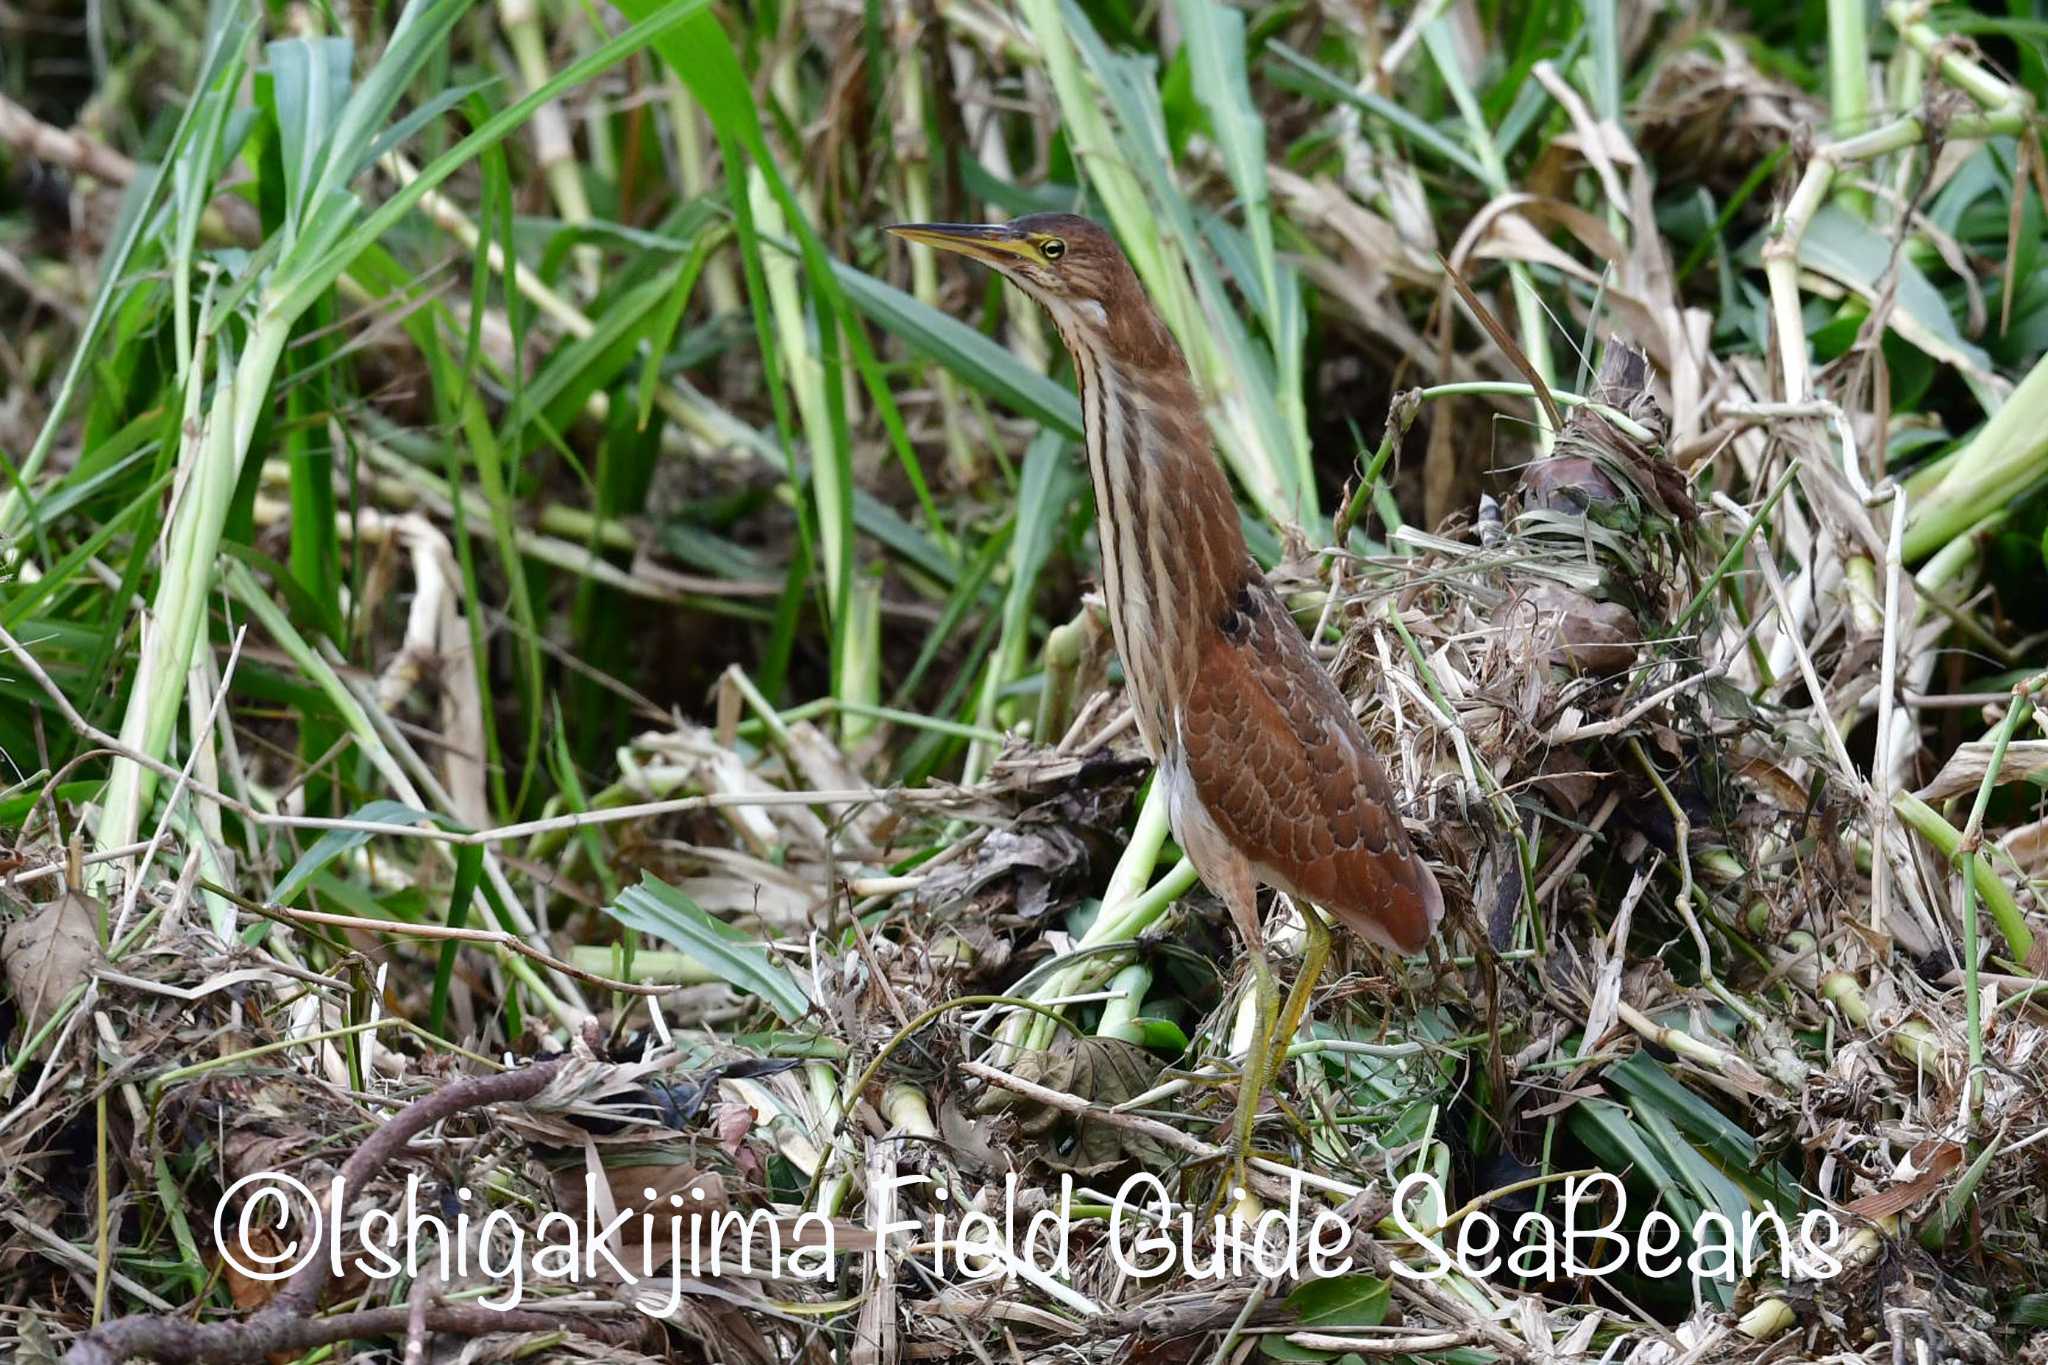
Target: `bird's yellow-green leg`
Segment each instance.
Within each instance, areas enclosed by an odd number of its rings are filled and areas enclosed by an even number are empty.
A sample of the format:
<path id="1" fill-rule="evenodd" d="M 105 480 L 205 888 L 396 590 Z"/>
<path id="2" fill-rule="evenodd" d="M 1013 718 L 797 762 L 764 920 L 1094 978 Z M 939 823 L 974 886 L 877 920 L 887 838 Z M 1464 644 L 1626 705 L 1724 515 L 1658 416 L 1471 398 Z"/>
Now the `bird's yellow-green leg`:
<path id="1" fill-rule="evenodd" d="M 1319 984 L 1331 950 L 1331 936 L 1318 911 L 1305 903 L 1299 906 L 1306 932 L 1303 959 L 1299 973 L 1291 988 L 1273 1040 L 1270 1067 L 1272 1074 L 1278 1074 L 1285 1065 L 1287 1053 L 1304 1018 L 1314 991 Z"/>
<path id="2" fill-rule="evenodd" d="M 1270 963 L 1263 941 L 1249 945 L 1254 987 L 1255 1028 L 1242 1068 L 1234 1133 L 1234 1154 L 1229 1187 L 1250 1189 L 1247 1171 L 1256 1116 L 1272 1072 L 1272 1050 L 1277 1011 L 1277 993 Z"/>

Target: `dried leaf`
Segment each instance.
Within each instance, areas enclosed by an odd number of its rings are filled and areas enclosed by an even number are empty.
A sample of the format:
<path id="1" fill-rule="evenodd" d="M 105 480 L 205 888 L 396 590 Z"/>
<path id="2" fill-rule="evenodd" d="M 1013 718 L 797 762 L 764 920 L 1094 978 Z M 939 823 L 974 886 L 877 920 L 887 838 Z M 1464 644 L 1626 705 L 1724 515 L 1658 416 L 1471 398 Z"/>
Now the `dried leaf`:
<path id="1" fill-rule="evenodd" d="M 243 1260 L 255 1265 L 284 1258 L 285 1245 L 276 1232 L 267 1226 L 250 1227 L 244 1253 L 235 1257 L 223 1257 L 219 1263 L 234 1306 L 246 1313 L 266 1307 L 282 1288 L 282 1282 L 274 1279 L 256 1279 L 245 1273 L 237 1262 Z"/>
<path id="2" fill-rule="evenodd" d="M 977 901 L 984 916 L 1014 906 L 1016 913 L 1032 919 L 1051 908 L 1050 887 L 1076 869 L 1087 866 L 1087 849 L 1081 838 L 1066 826 L 1048 821 L 992 830 L 976 847 L 971 858 L 957 860 L 928 877 L 918 892 L 919 903 L 936 907 Z"/>
<path id="3" fill-rule="evenodd" d="M 1994 745 L 1991 741 L 1979 740 L 1964 743 L 1953 753 L 1933 780 L 1915 794 L 1923 801 L 1934 802 L 1967 793 L 1974 794 L 1980 787 L 1989 768 Z M 2012 740 L 2008 744 L 1995 782 L 1999 784 L 2023 781 L 2048 784 L 2048 740 Z"/>
<path id="4" fill-rule="evenodd" d="M 77 891 L 70 890 L 37 908 L 32 914 L 10 926 L 0 944 L 0 955 L 9 991 L 20 1011 L 23 1037 L 35 1033 L 72 989 L 85 982 L 99 956 L 98 926 L 104 910 L 100 902 Z"/>
<path id="5" fill-rule="evenodd" d="M 746 1141 L 754 1125 L 754 1115 L 751 1107 L 745 1103 L 721 1102 L 713 1110 L 711 1127 L 721 1148 L 732 1157 L 740 1171 L 750 1179 L 761 1178 L 762 1170 L 760 1159 Z"/>
<path id="6" fill-rule="evenodd" d="M 1906 1177 L 1885 1188 L 1859 1198 L 1846 1206 L 1848 1212 L 1864 1218 L 1877 1219 L 1903 1212 L 1940 1188 L 1946 1177 L 1960 1165 L 1964 1154 L 1963 1147 L 1953 1143 L 1930 1141 L 1916 1145 L 1900 1175 Z"/>
<path id="7" fill-rule="evenodd" d="M 1520 653 L 1580 672 L 1606 675 L 1626 670 L 1635 664 L 1642 635 L 1634 615 L 1618 603 L 1602 602 L 1560 584 L 1536 583 L 1510 608 L 1511 642 Z"/>
<path id="8" fill-rule="evenodd" d="M 1564 426 L 1562 414 L 1543 376 L 1505 327 L 1482 302 L 1450 262 L 1439 254 L 1438 262 L 1459 297 L 1496 345 L 1532 387 L 1554 430 Z"/>

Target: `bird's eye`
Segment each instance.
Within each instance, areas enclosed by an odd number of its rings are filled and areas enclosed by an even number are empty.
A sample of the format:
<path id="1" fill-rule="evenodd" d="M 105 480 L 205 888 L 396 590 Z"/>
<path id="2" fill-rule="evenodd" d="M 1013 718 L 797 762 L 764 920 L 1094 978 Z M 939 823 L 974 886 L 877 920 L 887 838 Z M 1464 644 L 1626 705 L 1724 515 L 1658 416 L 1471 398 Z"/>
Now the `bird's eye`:
<path id="1" fill-rule="evenodd" d="M 1062 240 L 1057 238 L 1047 238 L 1041 242 L 1039 248 L 1045 259 L 1050 260 L 1058 260 L 1065 254 L 1066 246 Z"/>

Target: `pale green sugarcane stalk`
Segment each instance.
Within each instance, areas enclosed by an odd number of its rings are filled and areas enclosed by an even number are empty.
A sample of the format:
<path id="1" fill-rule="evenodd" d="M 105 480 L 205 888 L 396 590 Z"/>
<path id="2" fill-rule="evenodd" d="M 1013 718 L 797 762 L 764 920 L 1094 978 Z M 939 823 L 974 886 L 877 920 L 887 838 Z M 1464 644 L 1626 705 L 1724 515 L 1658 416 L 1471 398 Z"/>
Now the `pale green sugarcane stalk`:
<path id="1" fill-rule="evenodd" d="M 612 121 L 604 117 L 589 117 L 583 123 L 587 164 L 592 177 L 600 184 L 618 185 L 621 178 L 617 138 Z"/>
<path id="2" fill-rule="evenodd" d="M 854 744 L 869 737 L 877 730 L 881 696 L 882 633 L 881 628 L 882 585 L 878 579 L 864 575 L 855 580 L 847 599 L 847 616 L 842 635 L 842 660 L 834 690 L 837 694 L 841 743 Z"/>
<path id="3" fill-rule="evenodd" d="M 804 1065 L 813 1104 L 823 1113 L 826 1121 L 823 1131 L 829 1138 L 820 1158 L 829 1172 L 821 1182 L 814 1210 L 828 1219 L 839 1215 L 854 1187 L 853 1170 L 862 1165 L 846 1136 L 846 1103 L 840 1094 L 838 1077 L 830 1063 L 813 1060 Z"/>
<path id="4" fill-rule="evenodd" d="M 891 1131 L 900 1131 L 911 1136 L 928 1140 L 936 1139 L 939 1135 L 927 1096 L 921 1088 L 907 1082 L 893 1082 L 885 1088 L 880 1111 Z"/>
<path id="5" fill-rule="evenodd" d="M 216 748 L 216 737 L 224 708 L 217 709 L 209 698 L 217 698 L 225 685 L 209 651 L 196 651 L 187 690 L 187 725 L 193 748 L 192 774 L 196 786 L 220 790 L 221 771 Z M 231 884 L 221 855 L 227 845 L 218 803 L 189 791 L 187 810 L 171 817 L 188 849 L 194 850 L 206 879 L 220 887 Z M 215 891 L 202 891 L 200 897 L 207 909 L 208 923 L 224 947 L 234 942 L 235 906 Z"/>
<path id="6" fill-rule="evenodd" d="M 2039 359 L 2005 402 L 1966 445 L 1933 492 L 1914 505 L 1903 537 L 1902 554 L 1908 562 L 1922 560 L 1966 531 L 1970 525 L 2048 477 L 2048 355 Z"/>
<path id="7" fill-rule="evenodd" d="M 909 3 L 898 3 L 894 17 L 897 53 L 896 82 L 899 102 L 896 138 L 901 209 L 906 222 L 925 222 L 933 219 L 929 150 L 926 128 L 925 68 L 918 47 L 922 19 Z M 948 463 L 953 480 L 964 488 L 978 476 L 980 464 L 963 423 L 958 383 L 948 368 L 933 368 Z M 940 307 L 937 252 L 915 251 L 909 253 L 913 297 L 937 311 Z"/>
<path id="8" fill-rule="evenodd" d="M 1104 921 L 1113 919 L 1113 911 L 1137 896 L 1150 881 L 1159 851 L 1170 831 L 1170 802 L 1164 783 L 1155 778 L 1142 804 L 1129 842 L 1103 892 L 1104 912 L 1084 935 L 1080 945 L 1084 947 L 1111 940 L 1103 933 Z"/>
<path id="9" fill-rule="evenodd" d="M 1075 945 L 1077 951 L 1130 940 L 1166 912 L 1179 896 L 1197 880 L 1191 863 L 1184 859 L 1156 884 L 1148 885 L 1169 830 L 1168 799 L 1162 783 L 1155 780 L 1141 808 L 1130 840 L 1105 889 L 1097 917 Z M 1092 958 L 1050 974 L 1029 997 L 1042 1002 L 1082 990 L 1121 969 L 1114 957 Z M 1007 1057 L 1012 1046 L 1034 1051 L 1051 1045 L 1055 1024 L 1041 1015 L 1012 1012 L 997 1033 L 998 1047 L 991 1058 Z"/>
<path id="10" fill-rule="evenodd" d="M 1085 616 L 1077 616 L 1074 620 L 1055 626 L 1049 631 L 1043 648 L 1044 680 L 1033 725 L 1033 734 L 1043 744 L 1058 744 L 1073 719 L 1073 693 L 1089 627 Z"/>
<path id="11" fill-rule="evenodd" d="M 569 227 L 587 226 L 593 218 L 591 207 L 579 170 L 574 143 L 566 115 L 559 102 L 550 100 L 535 111 L 531 123 L 536 163 L 547 180 L 560 218 Z M 498 0 L 498 16 L 528 91 L 545 86 L 551 74 L 541 22 L 539 0 Z M 600 284 L 601 254 L 595 245 L 583 242 L 574 248 L 572 256 L 587 293 L 595 294 Z"/>
<path id="12" fill-rule="evenodd" d="M 1152 971 L 1143 962 L 1137 962 L 1124 967 L 1112 977 L 1107 988 L 1117 994 L 1105 1003 L 1096 1030 L 1096 1036 L 1121 1039 L 1133 1043 L 1142 1042 L 1143 1031 L 1136 1020 L 1153 980 Z"/>
<path id="13" fill-rule="evenodd" d="M 811 456 L 812 489 L 834 645 L 834 694 L 871 705 L 879 699 L 879 587 L 851 582 L 854 528 L 847 513 L 851 503 L 851 451 L 844 448 L 830 418 L 823 370 L 799 286 L 799 263 L 791 253 L 769 252 L 763 255 L 762 272 L 776 328 L 784 378 L 791 388 Z M 778 240 L 789 236 L 786 218 L 759 168 L 748 169 L 748 191 L 755 222 L 762 236 Z M 841 740 L 853 741 L 873 729 L 872 719 L 850 711 L 841 713 Z M 837 326 L 830 318 L 820 318 L 819 326 Z"/>
<path id="14" fill-rule="evenodd" d="M 1910 43 L 1897 44 L 1887 71 L 1887 80 L 1890 92 L 1888 108 L 1901 110 L 1919 107 L 1923 99 L 1927 64 L 1925 50 Z M 1899 203 L 1907 202 L 1913 192 L 1913 183 L 1921 156 L 1927 154 L 1924 148 L 1911 148 L 1902 153 L 1895 163 L 1891 185 Z"/>
<path id="15" fill-rule="evenodd" d="M 1829 0 L 1829 86 L 1835 107 L 1835 141 L 1813 157 L 1784 217 L 1779 237 L 1765 248 L 1765 275 L 1770 281 L 1787 401 L 1801 401 L 1806 383 L 1806 336 L 1798 308 L 1798 246 L 1811 214 L 1818 210 L 1840 164 L 1896 150 L 1912 152 L 1922 133 L 1912 116 L 1864 138 L 1858 134 L 1870 116 L 1870 56 L 1862 0 Z M 2020 95 L 1964 57 L 1943 59 L 1942 72 L 1993 113 L 2022 113 Z M 1863 590 L 1849 592 L 1849 602 L 1868 631 L 1876 594 L 1876 570 L 1867 557 L 1850 557 L 1846 575 Z M 1921 61 L 1942 40 L 1899 5 L 1887 11 L 1905 39 L 1900 51 Z M 1927 505 L 1915 503 L 1907 537 L 1909 562 L 1933 551 L 1933 544 L 1915 541 L 1913 526 L 1926 523 Z M 1958 510 L 1949 522 L 1936 522 L 1953 534 L 1988 509 L 1979 504 L 1974 515 Z M 1856 211 L 1868 211 L 1868 198 L 1859 192 L 1842 192 L 1843 203 Z M 1909 86 L 1917 86 L 1921 64 L 1910 62 L 1902 76 Z M 1912 157 L 1906 156 L 1897 176 L 1907 176 Z"/>
<path id="16" fill-rule="evenodd" d="M 1921 1070 L 1932 1072 L 1939 1069 L 1942 1053 L 1940 1038 L 1924 1020 L 1914 1016 L 1903 1019 L 1892 1029 L 1889 1039 L 1892 1051 Z M 1873 1016 L 1871 1008 L 1856 977 L 1837 969 L 1826 974 L 1819 981 L 1822 998 L 1836 1005 L 1853 1025 L 1869 1031 Z"/>
<path id="17" fill-rule="evenodd" d="M 1976 1079 L 1983 1065 L 1982 1003 L 1974 868 L 1960 878 L 1960 916 L 1964 934 L 1963 955 L 1969 1064 L 1966 1071 L 1960 1108 L 1968 1123 L 1975 1123 L 1980 1095 Z M 1976 863 L 1984 816 L 2002 768 L 2010 740 L 2020 724 L 2032 713 L 2029 686 L 2014 687 L 2012 702 L 1996 732 L 1986 769 L 1952 861 L 1966 855 Z"/>
<path id="18" fill-rule="evenodd" d="M 245 452 L 269 399 L 271 379 L 295 319 L 267 307 L 261 310 L 239 360 L 222 374 L 206 419 L 195 429 L 187 424 L 179 461 L 186 474 L 171 513 L 163 557 L 163 573 L 149 616 L 145 619 L 136 675 L 119 737 L 126 748 L 157 758 L 167 752 L 183 693 L 183 686 L 206 614 L 206 599 L 230 500 Z M 143 813 L 155 791 L 156 774 L 124 757 L 115 762 L 97 832 L 101 851 L 134 843 Z M 119 874 L 118 860 L 100 864 L 94 883 L 103 888 Z"/>
<path id="19" fill-rule="evenodd" d="M 715 192 L 719 188 L 709 166 L 704 121 L 678 77 L 671 73 L 665 77 L 665 92 L 676 144 L 681 196 L 688 201 Z M 720 315 L 738 313 L 746 304 L 729 253 L 719 252 L 706 261 L 700 279 L 710 299 L 713 312 Z"/>
<path id="20" fill-rule="evenodd" d="M 1146 129 L 1114 129 L 1104 100 L 1099 99 L 1079 56 L 1059 0 L 1020 0 L 1019 6 L 1060 105 L 1063 132 L 1101 200 L 1148 295 L 1181 346 L 1203 397 L 1210 404 L 1209 424 L 1223 458 L 1263 514 L 1280 525 L 1297 521 L 1304 513 L 1295 496 L 1307 497 L 1308 490 L 1290 491 L 1287 472 L 1294 464 L 1290 451 L 1270 449 L 1244 395 L 1242 367 L 1233 365 L 1198 300 L 1182 250 L 1151 205 L 1124 143 L 1149 135 Z"/>
<path id="21" fill-rule="evenodd" d="M 773 100 L 787 116 L 791 128 L 802 128 L 803 93 L 799 80 L 800 65 L 796 48 L 784 47 L 767 65 L 767 87 Z M 841 401 L 849 430 L 859 430 L 865 393 L 855 367 L 843 364 L 840 368 Z M 820 178 L 807 175 L 795 178 L 790 185 L 796 203 L 808 222 L 815 223 L 825 221 Z M 787 148 L 788 155 L 800 162 L 810 154 L 811 148 L 800 143 Z M 786 241 L 793 239 L 786 230 L 769 234 L 764 227 L 759 235 Z M 759 171 L 749 169 L 750 184 Z M 757 224 L 764 221 L 756 214 Z"/>
<path id="22" fill-rule="evenodd" d="M 1002 689 L 1024 672 L 1030 637 L 1034 591 L 1049 522 L 1056 518 L 1064 440 L 1049 429 L 1039 432 L 1025 455 L 1007 556 L 1008 581 L 1005 585 L 997 643 L 990 653 L 976 705 L 976 725 L 998 736 L 972 746 L 966 760 L 962 782 L 971 786 L 983 778 L 1001 745 L 1000 726 L 1015 721 L 1021 705 L 1000 706 Z M 1048 673 L 1040 703 L 1047 704 L 1047 694 L 1062 683 Z M 1039 742 L 1052 744 L 1060 738 L 1038 731 Z M 1054 650 L 1047 644 L 1049 667 Z M 1071 686 L 1071 668 L 1065 681 Z"/>
<path id="23" fill-rule="evenodd" d="M 1869 116 L 1869 35 L 1866 20 L 1867 0 L 1827 0 L 1828 50 L 1827 68 L 1832 132 L 1838 140 L 1865 130 Z M 1847 191 L 1839 198 L 1859 214 L 1868 213 L 1867 196 L 1858 191 Z"/>
<path id="24" fill-rule="evenodd" d="M 632 978 L 636 983 L 685 986 L 717 983 L 729 979 L 690 955 L 681 951 L 640 949 L 634 952 L 631 963 Z M 615 948 L 605 945 L 575 945 L 570 948 L 568 959 L 572 965 L 592 975 L 605 976 L 615 975 L 618 969 Z"/>
<path id="25" fill-rule="evenodd" d="M 1782 398 L 1789 403 L 1804 402 L 1809 392 L 1807 343 L 1799 286 L 1798 249 L 1805 232 L 1842 166 L 1918 146 L 1929 133 L 1921 113 L 1914 111 L 1874 130 L 1829 143 L 1816 150 L 1762 251 L 1771 302 L 1773 329 L 1780 358 Z M 1941 132 L 1948 142 L 2006 134 L 2021 134 L 2031 126 L 2032 98 L 2002 81 L 1947 43 L 1943 36 L 1919 20 L 1919 7 L 1895 2 L 1885 12 L 1907 44 L 1937 62 L 1940 75 L 1970 96 L 1986 112 L 1950 117 Z"/>
<path id="26" fill-rule="evenodd" d="M 1967 866 L 1972 886 L 1997 925 L 2015 962 L 2026 963 L 2033 949 L 2034 937 L 2011 889 L 1980 853 L 1971 853 Z M 1964 837 L 1938 811 L 1910 793 L 1901 793 L 1894 801 L 1894 808 L 1902 820 L 1935 847 L 1945 858 L 1956 859 Z"/>

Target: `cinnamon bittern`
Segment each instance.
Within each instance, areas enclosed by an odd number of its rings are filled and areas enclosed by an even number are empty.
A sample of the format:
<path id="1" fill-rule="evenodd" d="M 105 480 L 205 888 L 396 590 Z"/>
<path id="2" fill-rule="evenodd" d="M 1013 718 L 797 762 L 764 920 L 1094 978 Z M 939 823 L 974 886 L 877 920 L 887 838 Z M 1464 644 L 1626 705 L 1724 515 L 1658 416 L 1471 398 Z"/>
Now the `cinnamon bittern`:
<path id="1" fill-rule="evenodd" d="M 1110 619 L 1141 736 L 1164 784 L 1174 835 L 1207 886 L 1224 900 L 1247 947 L 1254 975 L 1258 1024 L 1242 1074 L 1235 1132 L 1240 1171 L 1265 1085 L 1320 973 L 1327 939 L 1315 910 L 1303 906 L 1310 952 L 1276 1040 L 1277 1000 L 1255 898 L 1259 881 L 1323 908 L 1362 938 L 1404 954 L 1421 949 L 1442 917 L 1441 893 L 1428 866 L 1413 850 L 1382 765 L 1350 708 L 1248 550 L 1226 477 L 1215 457 L 1187 361 L 1110 234 L 1090 220 L 1069 214 L 1033 214 L 1002 225 L 916 224 L 887 229 L 899 237 L 968 256 L 996 270 L 1046 309 L 1073 359 L 1080 392 Z"/>

